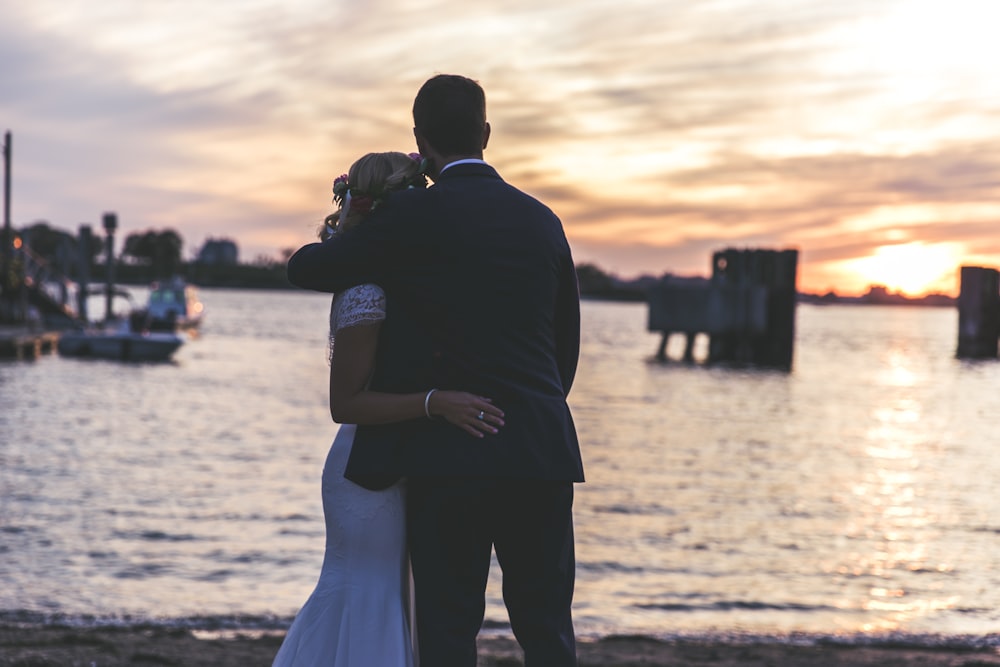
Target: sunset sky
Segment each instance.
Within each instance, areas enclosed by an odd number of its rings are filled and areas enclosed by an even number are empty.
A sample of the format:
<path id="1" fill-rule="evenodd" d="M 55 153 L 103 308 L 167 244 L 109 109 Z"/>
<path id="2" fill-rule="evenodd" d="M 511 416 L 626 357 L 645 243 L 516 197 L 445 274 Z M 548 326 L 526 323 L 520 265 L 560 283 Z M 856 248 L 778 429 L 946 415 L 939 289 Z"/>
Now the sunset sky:
<path id="1" fill-rule="evenodd" d="M 800 289 L 860 293 L 874 282 L 915 294 L 930 289 L 955 293 L 960 264 L 1000 266 L 1000 2 L 993 0 L 634 0 L 604 1 L 330 0 L 100 0 L 0 0 L 0 129 L 13 132 L 13 223 L 19 227 L 41 219 L 68 230 L 115 210 L 124 234 L 173 227 L 185 238 L 188 257 L 209 237 L 233 237 L 245 261 L 309 242 L 330 208 L 330 182 L 364 151 L 413 150 L 411 102 L 422 81 L 436 73 L 461 73 L 484 85 L 493 135 L 486 157 L 511 182 L 548 203 L 563 219 L 577 262 L 590 262 L 626 278 L 645 273 L 707 274 L 711 251 L 727 247 L 800 248 Z"/>

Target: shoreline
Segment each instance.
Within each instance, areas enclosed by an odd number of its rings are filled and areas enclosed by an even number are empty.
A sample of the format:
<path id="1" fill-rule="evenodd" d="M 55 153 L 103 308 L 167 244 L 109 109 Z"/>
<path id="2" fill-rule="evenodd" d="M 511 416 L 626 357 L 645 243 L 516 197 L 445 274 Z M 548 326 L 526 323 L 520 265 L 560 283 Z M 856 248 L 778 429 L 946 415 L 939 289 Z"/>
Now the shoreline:
<path id="1" fill-rule="evenodd" d="M 204 630 L 149 624 L 80 627 L 72 625 L 9 623 L 0 623 L 0 667 L 116 667 L 152 665 L 175 665 L 189 667 L 269 667 L 285 632 L 254 629 Z M 784 667 L 886 667 L 919 665 L 926 667 L 1000 667 L 1000 651 L 996 647 L 947 643 L 920 645 L 891 640 L 852 643 L 829 640 L 797 643 L 792 641 L 736 639 L 731 640 L 695 639 L 660 640 L 643 636 L 614 636 L 577 642 L 580 667 L 763 667 L 775 664 Z M 480 636 L 478 667 L 519 667 L 523 665 L 521 650 L 510 636 Z"/>

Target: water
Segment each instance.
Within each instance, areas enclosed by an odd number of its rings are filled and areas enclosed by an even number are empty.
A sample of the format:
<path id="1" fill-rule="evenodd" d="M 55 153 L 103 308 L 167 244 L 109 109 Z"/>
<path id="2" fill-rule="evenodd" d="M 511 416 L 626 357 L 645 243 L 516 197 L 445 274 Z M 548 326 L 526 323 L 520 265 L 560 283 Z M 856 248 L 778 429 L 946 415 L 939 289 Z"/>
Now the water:
<path id="1" fill-rule="evenodd" d="M 584 302 L 582 361 L 571 401 L 581 437 L 589 481 L 576 490 L 578 576 L 575 615 L 579 635 L 839 637 L 853 642 L 888 636 L 939 637 L 970 642 L 991 641 L 1000 628 L 1000 520 L 994 485 L 1000 474 L 996 420 L 1000 404 L 1000 363 L 956 361 L 957 313 L 949 309 L 800 306 L 794 370 L 790 373 L 653 364 L 658 337 L 646 332 L 643 305 Z M 311 591 L 322 561 L 323 524 L 318 481 L 335 428 L 327 415 L 326 297 L 309 293 L 202 290 L 207 316 L 201 336 L 182 347 L 172 364 L 136 365 L 46 357 L 35 362 L 0 364 L 0 618 L 58 618 L 98 624 L 140 619 L 181 625 L 283 628 Z M 488 592 L 487 628 L 507 632 L 496 567 Z"/>

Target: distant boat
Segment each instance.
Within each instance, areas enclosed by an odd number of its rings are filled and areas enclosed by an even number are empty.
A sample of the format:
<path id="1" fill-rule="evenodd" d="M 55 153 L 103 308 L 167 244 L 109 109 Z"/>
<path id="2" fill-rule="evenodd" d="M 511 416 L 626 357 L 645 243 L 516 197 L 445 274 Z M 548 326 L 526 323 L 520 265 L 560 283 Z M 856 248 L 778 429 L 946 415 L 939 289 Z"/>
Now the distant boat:
<path id="1" fill-rule="evenodd" d="M 155 362 L 168 360 L 184 342 L 184 338 L 175 333 L 159 332 L 136 332 L 131 329 L 127 321 L 123 321 L 115 328 L 95 328 L 62 332 L 57 345 L 59 355 L 71 357 L 87 357 L 134 362 Z"/>
<path id="2" fill-rule="evenodd" d="M 145 309 L 137 311 L 132 315 L 135 329 L 143 329 L 152 332 L 186 330 L 196 329 L 200 326 L 204 312 L 204 308 L 198 297 L 197 288 L 187 283 L 178 276 L 168 281 L 153 283 Z"/>

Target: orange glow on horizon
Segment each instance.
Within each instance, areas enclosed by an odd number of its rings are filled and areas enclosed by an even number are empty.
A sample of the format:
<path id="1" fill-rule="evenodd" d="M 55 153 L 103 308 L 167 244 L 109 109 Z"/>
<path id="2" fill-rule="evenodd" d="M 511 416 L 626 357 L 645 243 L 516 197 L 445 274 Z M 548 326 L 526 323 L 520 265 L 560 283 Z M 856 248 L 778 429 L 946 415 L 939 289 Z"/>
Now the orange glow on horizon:
<path id="1" fill-rule="evenodd" d="M 954 291 L 956 278 L 964 251 L 964 245 L 952 242 L 936 243 L 911 242 L 902 244 L 877 246 L 872 255 L 843 262 L 844 268 L 868 285 L 882 285 L 890 292 L 900 293 L 910 297 L 917 297 L 932 293 L 950 293 Z"/>

